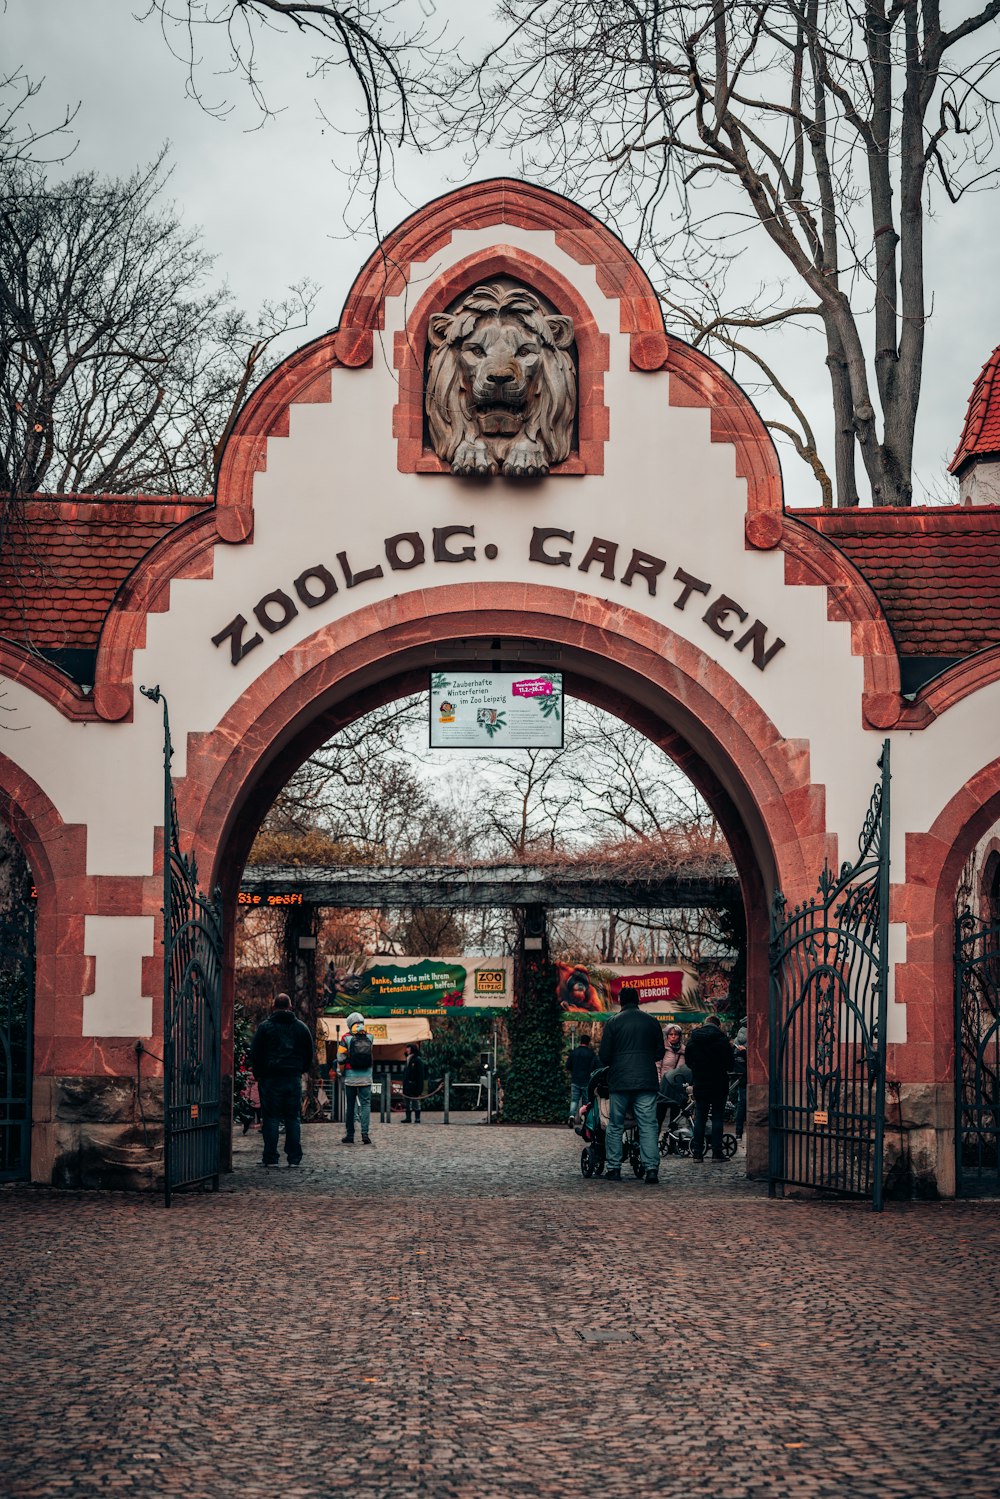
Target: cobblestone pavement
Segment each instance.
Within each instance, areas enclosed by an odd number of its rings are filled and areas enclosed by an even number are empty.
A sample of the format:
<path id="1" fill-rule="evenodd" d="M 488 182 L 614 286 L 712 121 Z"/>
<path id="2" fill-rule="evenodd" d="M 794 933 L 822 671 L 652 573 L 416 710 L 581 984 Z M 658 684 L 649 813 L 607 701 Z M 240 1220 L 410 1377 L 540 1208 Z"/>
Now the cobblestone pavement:
<path id="1" fill-rule="evenodd" d="M 0 1190 L 0 1252 L 4 1278 L 0 1350 L 0 1494 L 17 1498 L 118 1494 L 190 1499 L 300 1499 L 345 1494 L 375 1499 L 498 1499 L 502 1496 L 709 1496 L 713 1499 L 888 1496 L 994 1499 L 1000 1490 L 1000 1235 L 1000 1204 L 892 1205 L 879 1217 L 863 1206 L 792 1199 L 772 1202 L 733 1165 L 668 1161 L 659 1187 L 582 1179 L 573 1133 L 425 1122 L 373 1128 L 374 1146 L 340 1147 L 337 1126 L 307 1126 L 303 1168 L 262 1170 L 259 1134 L 238 1141 L 236 1167 L 219 1194 L 185 1194 L 166 1212 L 158 1199 L 18 1187 Z"/>

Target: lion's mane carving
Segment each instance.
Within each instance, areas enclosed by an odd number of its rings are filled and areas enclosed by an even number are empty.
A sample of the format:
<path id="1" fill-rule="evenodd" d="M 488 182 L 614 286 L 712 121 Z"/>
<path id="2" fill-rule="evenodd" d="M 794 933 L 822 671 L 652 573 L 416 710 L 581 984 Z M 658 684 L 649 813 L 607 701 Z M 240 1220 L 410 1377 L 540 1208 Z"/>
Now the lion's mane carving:
<path id="1" fill-rule="evenodd" d="M 455 312 L 431 315 L 429 326 L 430 353 L 426 401 L 429 430 L 434 451 L 459 476 L 489 477 L 500 471 L 512 479 L 541 477 L 570 454 L 577 393 L 575 369 L 568 351 L 574 336 L 572 318 L 548 314 L 532 292 L 520 288 L 488 283 L 472 289 Z"/>

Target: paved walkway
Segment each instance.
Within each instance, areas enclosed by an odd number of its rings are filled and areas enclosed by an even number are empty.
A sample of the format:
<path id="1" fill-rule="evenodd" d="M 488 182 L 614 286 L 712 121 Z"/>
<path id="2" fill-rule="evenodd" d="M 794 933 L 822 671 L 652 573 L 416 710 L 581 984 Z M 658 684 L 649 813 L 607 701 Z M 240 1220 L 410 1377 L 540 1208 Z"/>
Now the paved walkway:
<path id="1" fill-rule="evenodd" d="M 994 1499 L 1000 1489 L 1000 1203 L 892 1206 L 879 1218 L 862 1206 L 799 1200 L 771 1201 L 732 1166 L 669 1161 L 660 1188 L 584 1180 L 578 1171 L 579 1142 L 571 1132 L 425 1123 L 373 1128 L 374 1147 L 341 1147 L 336 1126 L 307 1127 L 300 1171 L 260 1169 L 258 1134 L 238 1141 L 237 1168 L 220 1193 L 182 1196 L 168 1212 L 150 1198 L 0 1188 L 0 1373 L 0 1493 L 22 1499 L 114 1493 L 172 1499 L 309 1499 L 342 1494 L 374 1499 L 554 1499 L 656 1496 Z"/>

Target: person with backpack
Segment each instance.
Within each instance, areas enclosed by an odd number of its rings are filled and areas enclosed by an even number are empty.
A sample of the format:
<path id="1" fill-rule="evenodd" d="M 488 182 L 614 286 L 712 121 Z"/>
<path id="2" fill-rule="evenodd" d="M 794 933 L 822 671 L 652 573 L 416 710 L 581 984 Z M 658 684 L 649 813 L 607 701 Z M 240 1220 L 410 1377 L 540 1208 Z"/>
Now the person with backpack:
<path id="1" fill-rule="evenodd" d="M 275 998 L 272 1013 L 258 1028 L 251 1043 L 250 1062 L 252 1072 L 259 1085 L 262 1117 L 263 1156 L 261 1164 L 265 1167 L 276 1166 L 279 1161 L 278 1140 L 280 1127 L 284 1124 L 286 1157 L 289 1167 L 297 1167 L 302 1160 L 301 1117 L 302 1074 L 311 1070 L 314 1060 L 313 1040 L 307 1026 L 292 1013 L 290 996 L 281 992 Z"/>
<path id="2" fill-rule="evenodd" d="M 417 1123 L 421 1121 L 420 1099 L 424 1091 L 426 1076 L 426 1067 L 416 1043 L 411 1043 L 406 1049 L 402 1083 L 405 1111 L 404 1122 L 412 1122 Z"/>
<path id="3" fill-rule="evenodd" d="M 338 1041 L 337 1069 L 345 1088 L 345 1133 L 341 1144 L 354 1144 L 356 1117 L 360 1125 L 362 1142 L 368 1146 L 372 1143 L 369 1132 L 373 1073 L 373 1043 L 364 1018 L 358 1011 L 347 1016 L 347 1031 Z"/>

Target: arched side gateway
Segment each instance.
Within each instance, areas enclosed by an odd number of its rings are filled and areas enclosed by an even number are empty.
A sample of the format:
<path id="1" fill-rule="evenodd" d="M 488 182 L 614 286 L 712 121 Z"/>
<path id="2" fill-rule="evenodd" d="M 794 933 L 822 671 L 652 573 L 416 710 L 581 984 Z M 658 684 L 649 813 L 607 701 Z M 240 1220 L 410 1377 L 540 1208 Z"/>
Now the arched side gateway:
<path id="1" fill-rule="evenodd" d="M 957 651 L 928 684 L 901 680 L 901 653 L 877 593 L 850 559 L 853 541 L 822 517 L 785 514 L 776 455 L 751 402 L 712 362 L 664 333 L 659 306 L 641 269 L 609 231 L 567 200 L 511 181 L 466 188 L 422 209 L 391 235 L 355 282 L 339 328 L 285 361 L 249 400 L 227 445 L 214 505 L 131 502 L 153 543 L 89 624 L 93 667 L 67 672 L 74 593 L 40 600 L 31 653 L 6 629 L 7 704 L 20 719 L 0 769 L 1 809 L 15 823 L 30 797 L 52 809 L 36 836 L 54 874 L 39 911 L 32 1178 L 66 1183 L 119 1183 L 128 1146 L 143 1139 L 135 1083 L 153 1098 L 160 1054 L 162 796 L 160 718 L 136 689 L 158 684 L 169 699 L 180 837 L 194 848 L 205 885 L 219 881 L 230 900 L 259 817 L 286 775 L 344 721 L 419 684 L 452 643 L 512 638 L 558 648 L 570 691 L 617 711 L 661 743 L 713 800 L 740 867 L 750 939 L 752 1169 L 765 1167 L 768 1045 L 767 905 L 776 886 L 794 903 L 812 895 L 821 868 L 854 858 L 885 737 L 893 755 L 888 1078 L 905 1151 L 922 1180 L 947 1193 L 954 1185 L 954 1038 L 951 945 L 937 930 L 953 903 L 958 869 L 1000 807 L 1000 768 L 984 742 L 1000 715 L 1000 650 L 961 664 Z M 105 524 L 115 505 L 75 502 L 74 524 Z M 963 520 L 993 538 L 996 515 Z"/>

